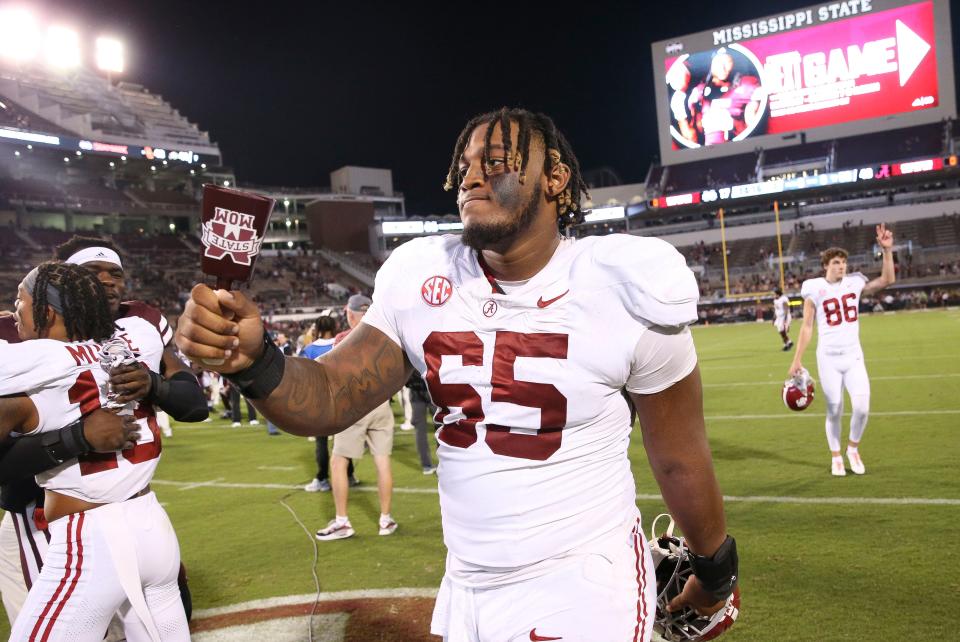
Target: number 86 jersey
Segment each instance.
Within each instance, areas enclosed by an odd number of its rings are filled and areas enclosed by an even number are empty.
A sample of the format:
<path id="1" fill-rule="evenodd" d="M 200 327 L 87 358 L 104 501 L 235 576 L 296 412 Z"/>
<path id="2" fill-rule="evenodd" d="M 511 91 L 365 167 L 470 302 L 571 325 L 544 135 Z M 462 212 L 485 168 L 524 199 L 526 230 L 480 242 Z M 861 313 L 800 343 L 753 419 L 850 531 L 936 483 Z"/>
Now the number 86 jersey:
<path id="1" fill-rule="evenodd" d="M 815 308 L 818 334 L 817 353 L 822 354 L 846 354 L 860 351 L 858 311 L 862 291 L 868 279 L 860 272 L 845 275 L 839 282 L 831 283 L 822 277 L 805 280 L 801 287 L 801 296 L 811 301 Z"/>
<path id="2" fill-rule="evenodd" d="M 548 264 L 527 282 L 496 282 L 475 252 L 450 235 L 414 239 L 396 249 L 377 275 L 373 304 L 362 320 L 397 342 L 427 383 L 433 403 L 437 406 L 439 487 L 445 543 L 452 554 L 469 563 L 486 567 L 517 568 L 569 551 L 618 526 L 636 511 L 634 482 L 627 455 L 631 428 L 629 409 L 621 393 L 623 388 L 642 393 L 657 393 L 689 373 L 697 363 L 695 353 L 677 369 L 637 357 L 637 344 L 652 325 L 688 334 L 684 326 L 696 320 L 697 284 L 681 255 L 671 245 L 656 239 L 617 235 L 562 241 Z M 665 369 L 678 375 L 662 382 Z"/>

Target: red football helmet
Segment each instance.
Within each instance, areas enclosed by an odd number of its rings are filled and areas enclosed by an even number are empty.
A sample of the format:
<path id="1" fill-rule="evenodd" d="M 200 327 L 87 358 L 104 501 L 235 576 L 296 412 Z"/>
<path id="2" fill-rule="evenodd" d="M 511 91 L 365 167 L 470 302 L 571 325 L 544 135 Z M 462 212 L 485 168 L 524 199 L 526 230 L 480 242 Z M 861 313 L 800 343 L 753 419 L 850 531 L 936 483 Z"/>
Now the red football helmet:
<path id="1" fill-rule="evenodd" d="M 673 535 L 674 522 L 670 517 L 670 523 L 666 533 L 657 538 L 653 532 L 649 544 L 654 562 L 657 585 L 657 601 L 653 637 L 653 642 L 700 642 L 714 639 L 733 626 L 740 612 L 740 592 L 737 586 L 722 608 L 710 616 L 701 616 L 695 609 L 687 607 L 675 612 L 667 612 L 667 606 L 672 599 L 681 593 L 693 570 L 690 560 L 690 553 L 683 538 Z M 671 517 L 665 514 L 654 520 L 652 530 L 655 530 L 657 521 L 663 516 Z"/>
<path id="2" fill-rule="evenodd" d="M 782 400 L 789 410 L 802 411 L 809 407 L 814 399 L 815 383 L 809 373 L 806 369 L 801 369 L 801 372 L 795 376 L 785 381 L 782 390 Z"/>

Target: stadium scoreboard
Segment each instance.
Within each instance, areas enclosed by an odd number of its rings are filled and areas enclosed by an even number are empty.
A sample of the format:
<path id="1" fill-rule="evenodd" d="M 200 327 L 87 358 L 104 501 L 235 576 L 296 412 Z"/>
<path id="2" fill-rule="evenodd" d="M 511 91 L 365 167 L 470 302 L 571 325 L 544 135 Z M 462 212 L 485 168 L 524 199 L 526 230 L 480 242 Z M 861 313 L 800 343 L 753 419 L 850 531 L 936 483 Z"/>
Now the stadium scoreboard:
<path id="1" fill-rule="evenodd" d="M 954 91 L 949 0 L 848 0 L 811 6 L 654 43 L 652 47 L 659 144 L 664 165 L 750 152 L 757 147 L 772 148 L 936 122 L 956 114 Z"/>

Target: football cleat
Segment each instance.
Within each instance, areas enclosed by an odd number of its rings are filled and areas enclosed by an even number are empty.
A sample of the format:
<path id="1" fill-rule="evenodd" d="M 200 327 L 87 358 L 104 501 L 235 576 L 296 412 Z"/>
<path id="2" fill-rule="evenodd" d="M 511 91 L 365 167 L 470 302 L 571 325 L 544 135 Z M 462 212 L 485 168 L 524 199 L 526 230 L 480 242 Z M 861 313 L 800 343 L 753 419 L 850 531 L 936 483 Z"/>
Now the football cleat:
<path id="1" fill-rule="evenodd" d="M 846 476 L 846 472 L 843 461 L 843 457 L 832 457 L 831 468 L 831 474 L 834 476 Z"/>
<path id="2" fill-rule="evenodd" d="M 858 475 L 862 475 L 865 474 L 865 466 L 859 454 L 858 450 L 852 450 L 848 448 L 846 453 L 852 472 Z"/>
<path id="3" fill-rule="evenodd" d="M 670 524 L 666 533 L 657 538 L 653 532 L 649 544 L 654 563 L 657 585 L 657 599 L 652 642 L 696 642 L 710 640 L 718 637 L 735 623 L 740 611 L 740 594 L 738 586 L 727 598 L 723 607 L 711 615 L 701 615 L 693 608 L 687 607 L 675 612 L 668 612 L 667 606 L 671 600 L 682 592 L 684 586 L 693 573 L 689 550 L 683 538 L 673 535 L 674 522 L 670 517 Z M 659 517 L 653 523 L 654 531 Z"/>
<path id="4" fill-rule="evenodd" d="M 806 369 L 801 369 L 801 372 L 795 376 L 790 378 L 785 381 L 782 389 L 782 400 L 788 409 L 796 411 L 802 411 L 809 407 L 814 399 L 815 383 L 809 373 Z"/>

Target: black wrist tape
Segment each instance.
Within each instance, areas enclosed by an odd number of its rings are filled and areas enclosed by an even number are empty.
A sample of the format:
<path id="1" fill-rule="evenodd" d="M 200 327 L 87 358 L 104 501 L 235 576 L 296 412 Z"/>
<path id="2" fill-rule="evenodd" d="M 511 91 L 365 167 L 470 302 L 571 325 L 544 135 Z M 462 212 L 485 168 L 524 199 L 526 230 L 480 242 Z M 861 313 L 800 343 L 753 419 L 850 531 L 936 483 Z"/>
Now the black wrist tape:
<path id="1" fill-rule="evenodd" d="M 230 382 L 237 386 L 241 394 L 248 399 L 263 399 L 269 396 L 279 385 L 283 376 L 285 365 L 285 357 L 282 352 L 270 339 L 266 332 L 264 332 L 264 352 L 249 368 L 236 373 L 224 375 Z"/>
<path id="2" fill-rule="evenodd" d="M 83 420 L 81 419 L 59 430 L 41 433 L 41 443 L 49 456 L 59 462 L 67 461 L 92 451 L 92 447 L 87 441 L 83 432 Z"/>
<path id="3" fill-rule="evenodd" d="M 158 373 L 148 370 L 148 374 L 150 378 L 151 382 L 150 392 L 147 397 L 146 400 L 154 404 L 159 405 L 163 403 L 167 398 L 169 394 L 169 386 L 166 385 L 166 380 Z"/>
<path id="4" fill-rule="evenodd" d="M 691 553 L 690 559 L 693 572 L 704 589 L 708 592 L 718 601 L 725 600 L 733 591 L 737 584 L 738 576 L 738 557 L 735 539 L 728 535 L 712 557 L 699 556 Z"/>
<path id="5" fill-rule="evenodd" d="M 202 388 L 194 375 L 187 371 L 181 370 L 166 378 L 151 372 L 151 378 L 159 379 L 159 383 L 155 384 L 156 395 L 151 395 L 154 405 L 169 414 L 178 421 L 193 422 L 203 421 L 208 415 L 207 401 Z"/>

